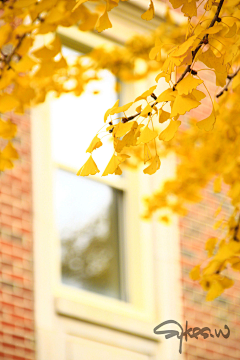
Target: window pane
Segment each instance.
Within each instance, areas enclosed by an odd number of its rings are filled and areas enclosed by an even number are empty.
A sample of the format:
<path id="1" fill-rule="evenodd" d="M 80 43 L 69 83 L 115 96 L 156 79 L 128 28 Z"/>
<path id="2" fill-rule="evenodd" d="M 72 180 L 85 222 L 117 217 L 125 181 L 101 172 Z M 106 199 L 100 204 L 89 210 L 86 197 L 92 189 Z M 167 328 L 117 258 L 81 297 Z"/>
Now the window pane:
<path id="1" fill-rule="evenodd" d="M 78 177 L 74 174 L 67 172 L 63 170 L 57 169 L 55 173 L 54 182 L 54 198 L 56 218 L 56 223 L 61 241 L 62 269 L 62 283 L 119 299 L 125 298 L 121 286 L 122 279 L 121 274 L 121 270 L 119 242 L 119 230 L 122 225 L 119 220 L 121 216 L 123 192 L 110 187 L 93 180 Z"/>
<path id="2" fill-rule="evenodd" d="M 116 79 L 108 70 L 102 70 L 99 74 L 103 80 L 99 81 L 93 81 L 86 86 L 86 91 L 78 97 L 73 94 L 66 94 L 57 99 L 52 101 L 50 105 L 52 134 L 52 152 L 53 160 L 58 163 L 64 164 L 75 169 L 79 169 L 88 159 L 90 154 L 85 152 L 92 140 L 97 133 L 104 125 L 104 115 L 107 109 L 113 106 L 117 99 L 117 94 L 115 90 Z M 101 172 L 105 169 L 114 151 L 113 143 L 108 140 L 112 137 L 110 135 L 103 138 L 104 145 L 94 152 L 93 157 L 98 167 Z M 99 134 L 101 139 L 105 133 L 104 131 Z M 94 94 L 94 90 L 99 90 L 98 94 Z M 102 130 L 106 129 L 105 126 Z"/>

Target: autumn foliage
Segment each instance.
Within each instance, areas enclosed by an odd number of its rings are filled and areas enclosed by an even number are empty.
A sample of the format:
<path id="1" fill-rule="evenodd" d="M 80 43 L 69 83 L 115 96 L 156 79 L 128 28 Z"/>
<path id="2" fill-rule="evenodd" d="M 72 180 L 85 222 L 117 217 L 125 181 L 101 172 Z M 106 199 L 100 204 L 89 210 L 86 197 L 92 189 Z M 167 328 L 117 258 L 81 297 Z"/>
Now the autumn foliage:
<path id="1" fill-rule="evenodd" d="M 166 210 L 179 215 L 186 215 L 187 204 L 201 200 L 201 190 L 214 179 L 214 192 L 220 192 L 222 183 L 227 184 L 232 206 L 230 217 L 218 219 L 216 227 L 224 228 L 222 237 L 210 238 L 206 244 L 209 259 L 192 270 L 190 275 L 193 280 L 197 280 L 207 292 L 207 300 L 212 300 L 234 283 L 226 274 L 230 270 L 240 271 L 240 124 L 239 120 L 240 70 L 239 48 L 240 44 L 240 7 L 235 0 L 206 1 L 170 0 L 172 7 L 181 11 L 187 21 L 182 22 L 181 27 L 177 27 L 167 9 L 165 19 L 151 36 L 131 38 L 124 48 L 95 49 L 87 55 L 88 61 L 83 61 L 86 56 L 80 56 L 74 64 L 69 65 L 61 52 L 61 42 L 56 32 L 59 25 L 67 27 L 77 24 L 80 31 L 96 30 L 100 32 L 112 27 L 110 11 L 119 4 L 120 0 L 93 1 L 89 0 L 2 0 L 0 4 L 1 25 L 0 30 L 0 72 L 0 111 L 3 115 L 0 121 L 0 135 L 2 139 L 0 171 L 11 168 L 18 155 L 11 142 L 17 130 L 8 118 L 9 111 L 22 113 L 29 107 L 44 101 L 48 92 L 54 91 L 57 96 L 70 91 L 79 96 L 89 81 L 98 78 L 98 69 L 107 68 L 123 81 L 136 81 L 153 71 L 158 72 L 155 82 L 151 87 L 127 104 L 120 105 L 118 100 L 105 114 L 101 130 L 93 139 L 88 148 L 89 158 L 76 174 L 82 176 L 94 175 L 100 171 L 94 160 L 94 152 L 104 144 L 104 134 L 112 138 L 113 150 L 102 176 L 110 174 L 120 175 L 123 162 L 131 166 L 144 162 L 144 174 L 152 175 L 161 167 L 161 158 L 174 151 L 179 159 L 175 179 L 167 181 L 161 189 L 146 199 L 146 218 L 150 218 L 154 212 L 162 213 Z M 209 98 L 212 105 L 212 112 L 202 119 L 196 121 L 191 115 L 191 110 L 201 108 Z M 150 0 L 142 19 L 149 22 L 154 16 L 154 6 L 159 0 Z M 210 91 L 205 83 L 203 74 L 215 74 L 215 89 Z M 138 71 L 136 58 L 145 62 L 145 71 Z M 167 84 L 166 90 L 159 91 L 159 83 Z M 65 87 L 68 80 L 72 80 L 72 87 Z M 221 207 L 214 216 L 221 217 Z"/>

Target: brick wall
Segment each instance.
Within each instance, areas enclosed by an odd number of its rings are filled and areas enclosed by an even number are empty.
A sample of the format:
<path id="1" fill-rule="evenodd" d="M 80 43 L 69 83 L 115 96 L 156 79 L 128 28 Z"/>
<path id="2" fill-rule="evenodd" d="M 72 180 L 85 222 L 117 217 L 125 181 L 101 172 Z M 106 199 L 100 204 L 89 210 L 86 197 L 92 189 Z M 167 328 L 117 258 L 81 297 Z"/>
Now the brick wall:
<path id="1" fill-rule="evenodd" d="M 15 164 L 15 169 L 1 173 L 0 178 L 0 360 L 21 360 L 34 359 L 34 324 L 33 320 L 34 316 L 33 307 L 33 269 L 32 262 L 33 258 L 32 249 L 32 209 L 31 186 L 31 166 L 30 121 L 28 116 L 21 116 L 13 115 L 12 121 L 18 125 L 18 130 L 17 137 L 14 143 L 19 152 L 20 158 Z"/>
<path id="2" fill-rule="evenodd" d="M 240 359 L 240 296 L 240 277 L 238 272 L 232 271 L 229 275 L 235 282 L 233 288 L 227 290 L 219 297 L 212 302 L 206 302 L 206 293 L 198 283 L 191 280 L 189 276 L 190 270 L 196 265 L 207 259 L 207 252 L 204 250 L 206 241 L 210 237 L 220 235 L 220 231 L 213 230 L 213 226 L 216 221 L 214 214 L 221 202 L 223 202 L 221 215 L 230 213 L 230 203 L 226 195 L 227 189 L 223 189 L 223 193 L 217 194 L 213 193 L 213 183 L 210 183 L 208 187 L 203 191 L 203 200 L 199 203 L 191 206 L 188 215 L 180 219 L 180 233 L 182 280 L 183 304 L 183 319 L 188 321 L 188 327 L 198 327 L 202 328 L 206 326 L 210 328 L 212 333 L 221 329 L 225 332 L 224 325 L 227 324 L 231 332 L 229 339 L 224 339 L 222 336 L 213 338 L 209 337 L 204 340 L 200 335 L 199 339 L 188 339 L 188 342 L 183 341 L 183 350 L 186 360 L 205 360 L 209 359 L 224 360 Z M 203 106 L 190 112 L 197 119 L 203 119 L 210 115 L 212 108 L 212 104 L 204 88 L 198 88 L 205 92 L 207 97 L 203 102 Z M 213 98 L 216 91 L 214 84 L 215 76 L 211 71 L 202 72 L 198 74 L 204 81 Z"/>

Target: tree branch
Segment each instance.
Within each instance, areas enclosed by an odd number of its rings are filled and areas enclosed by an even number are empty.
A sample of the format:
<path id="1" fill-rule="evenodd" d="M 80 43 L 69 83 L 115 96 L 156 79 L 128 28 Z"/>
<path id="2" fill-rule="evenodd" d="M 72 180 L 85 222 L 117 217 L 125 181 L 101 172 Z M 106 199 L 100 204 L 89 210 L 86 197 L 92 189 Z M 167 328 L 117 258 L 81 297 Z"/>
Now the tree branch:
<path id="1" fill-rule="evenodd" d="M 173 88 L 184 78 L 186 74 L 192 71 L 192 72 L 196 72 L 195 71 L 191 69 L 191 67 L 196 56 L 202 45 L 207 43 L 208 41 L 208 35 L 207 33 L 199 43 L 196 49 L 193 51 L 192 56 L 192 63 L 186 67 L 186 68 L 182 74 L 177 81 L 175 85 Z M 208 29 L 214 26 L 215 23 L 221 21 L 221 18 L 219 18 L 219 15 L 223 5 L 224 1 L 225 0 L 220 0 L 215 14 L 208 28 Z M 133 119 L 141 114 L 141 112 L 138 113 L 129 117 L 126 117 L 122 118 L 122 122 L 125 123 Z M 156 95 L 153 93 L 151 96 L 155 99 L 156 99 Z M 153 107 L 158 104 L 157 103 L 157 102 L 154 103 L 150 106 Z"/>
<path id="2" fill-rule="evenodd" d="M 230 84 L 233 79 L 238 73 L 240 70 L 240 66 L 234 73 L 227 76 L 228 81 L 226 85 L 223 88 L 216 96 L 216 98 L 218 98 L 223 95 L 224 92 L 229 90 L 228 89 L 228 88 Z"/>

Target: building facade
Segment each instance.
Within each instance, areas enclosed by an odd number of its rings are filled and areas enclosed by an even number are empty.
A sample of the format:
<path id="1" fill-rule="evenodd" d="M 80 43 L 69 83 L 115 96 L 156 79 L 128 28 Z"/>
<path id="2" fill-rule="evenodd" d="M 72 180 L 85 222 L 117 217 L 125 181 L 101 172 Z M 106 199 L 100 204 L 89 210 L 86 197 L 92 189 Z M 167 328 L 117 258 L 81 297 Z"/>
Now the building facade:
<path id="1" fill-rule="evenodd" d="M 19 130 L 15 143 L 20 155 L 20 159 L 13 170 L 2 173 L 0 177 L 0 219 L 1 223 L 0 244 L 0 305 L 0 359 L 27 360 L 91 360 L 95 359 L 170 360 L 240 359 L 239 332 L 240 286 L 237 278 L 233 288 L 211 303 L 206 303 L 203 290 L 188 277 L 191 268 L 205 258 L 204 245 L 212 230 L 213 220 L 210 216 L 218 201 L 209 188 L 205 190 L 204 201 L 192 207 L 188 215 L 182 219 L 174 218 L 171 225 L 165 226 L 154 219 L 150 222 L 142 221 L 140 216 L 143 210 L 142 197 L 154 191 L 163 180 L 174 173 L 175 159 L 171 157 L 162 162 L 161 171 L 150 177 L 139 171 L 126 171 L 122 176 L 116 177 L 81 179 L 74 175 L 84 161 L 82 153 L 95 133 L 91 132 L 95 125 L 101 128 L 102 114 L 118 95 L 113 91 L 115 80 L 109 73 L 104 73 L 105 84 L 96 100 L 98 112 L 93 107 L 89 117 L 89 107 L 91 103 L 92 89 L 79 99 L 68 95 L 57 99 L 48 98 L 46 102 L 23 116 L 11 115 Z M 159 4 L 154 22 L 149 23 L 141 21 L 142 1 L 133 4 L 125 4 L 113 13 L 113 23 L 117 27 L 104 36 L 93 33 L 81 35 L 73 28 L 59 30 L 66 47 L 66 53 L 73 54 L 71 44 L 79 44 L 79 52 L 103 44 L 122 44 L 131 34 L 149 32 L 156 28 L 164 11 L 164 5 Z M 227 324 L 232 332 L 229 338 L 199 339 L 189 339 L 187 343 L 183 341 L 183 353 L 179 355 L 179 342 L 177 338 L 168 339 L 154 334 L 153 329 L 162 322 L 170 319 L 178 322 L 184 327 L 187 320 L 189 327 L 207 327 L 219 330 Z M 136 97 L 153 83 L 154 77 L 131 84 L 122 84 L 120 97 L 123 104 Z M 77 112 L 81 105 L 81 117 Z M 92 119 L 91 125 L 86 119 Z"/>

